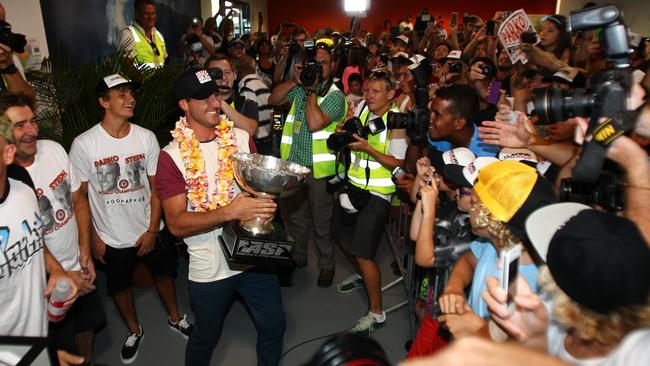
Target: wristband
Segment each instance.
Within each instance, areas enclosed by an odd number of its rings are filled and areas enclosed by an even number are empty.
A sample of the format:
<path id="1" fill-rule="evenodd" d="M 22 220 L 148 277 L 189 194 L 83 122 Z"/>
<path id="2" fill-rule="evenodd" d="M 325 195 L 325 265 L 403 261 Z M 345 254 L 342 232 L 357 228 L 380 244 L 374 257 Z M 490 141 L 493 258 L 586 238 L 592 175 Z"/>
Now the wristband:
<path id="1" fill-rule="evenodd" d="M 13 65 L 10 65 L 1 69 L 0 70 L 0 74 L 13 74 L 17 72 L 18 72 L 18 70 L 16 66 L 12 64 Z"/>

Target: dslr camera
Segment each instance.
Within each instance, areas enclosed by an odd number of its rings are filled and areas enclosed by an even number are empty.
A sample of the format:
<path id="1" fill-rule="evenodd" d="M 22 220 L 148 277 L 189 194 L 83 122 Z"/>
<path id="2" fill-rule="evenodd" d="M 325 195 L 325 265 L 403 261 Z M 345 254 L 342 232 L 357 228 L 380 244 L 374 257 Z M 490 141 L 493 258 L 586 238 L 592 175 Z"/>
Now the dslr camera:
<path id="1" fill-rule="evenodd" d="M 308 39 L 304 41 L 305 52 L 305 56 L 304 60 L 302 64 L 302 70 L 300 76 L 300 81 L 303 86 L 311 86 L 315 84 L 317 80 L 322 80 L 322 66 L 315 59 L 316 52 L 317 48 L 313 39 Z"/>
<path id="2" fill-rule="evenodd" d="M 579 89 L 569 92 L 554 88 L 543 88 L 535 90 L 535 110 L 540 119 L 539 124 L 551 123 L 579 116 L 590 118 L 588 132 L 592 134 L 598 130 L 600 117 L 610 117 L 622 131 L 628 131 L 633 128 L 639 111 L 628 111 L 627 102 L 632 84 L 631 73 L 629 69 L 631 50 L 628 40 L 628 30 L 623 21 L 620 10 L 614 5 L 603 5 L 571 12 L 568 32 L 602 28 L 600 35 L 607 62 L 613 66 L 594 75 L 590 80 L 590 89 Z M 573 180 L 586 183 L 597 183 L 606 156 L 606 146 L 597 141 L 599 136 L 594 135 L 595 138 L 584 145 L 580 159 L 573 170 Z"/>
<path id="3" fill-rule="evenodd" d="M 619 181 L 616 173 L 609 171 L 603 171 L 600 175 L 598 180 L 593 184 L 575 181 L 571 178 L 566 178 L 561 180 L 560 191 L 560 200 L 581 203 L 588 205 L 596 204 L 609 212 L 615 213 L 621 211 L 624 207 L 624 186 Z"/>
<path id="4" fill-rule="evenodd" d="M 27 43 L 25 35 L 12 32 L 12 28 L 10 24 L 4 21 L 0 20 L 0 43 L 1 43 L 9 47 L 13 52 L 21 53 L 25 51 L 25 47 Z"/>
<path id="5" fill-rule="evenodd" d="M 462 71 L 462 62 L 458 61 L 454 62 L 449 64 L 448 71 L 450 73 L 461 73 Z"/>
<path id="6" fill-rule="evenodd" d="M 354 133 L 367 140 L 370 135 L 375 135 L 385 130 L 386 126 L 380 117 L 369 120 L 365 127 L 358 117 L 354 117 L 349 119 L 344 123 L 342 131 L 329 136 L 326 142 L 328 149 L 335 151 L 342 151 L 349 144 L 357 141 L 353 136 Z"/>
<path id="7" fill-rule="evenodd" d="M 407 136 L 411 139 L 411 142 L 421 147 L 427 146 L 428 142 L 427 136 L 429 123 L 430 111 L 427 106 L 429 99 L 428 88 L 427 86 L 428 78 L 431 73 L 431 64 L 428 62 L 422 62 L 415 68 L 410 70 L 414 77 L 415 81 L 415 104 L 414 108 L 406 113 L 392 112 L 388 112 L 386 125 L 388 129 L 406 129 Z"/>

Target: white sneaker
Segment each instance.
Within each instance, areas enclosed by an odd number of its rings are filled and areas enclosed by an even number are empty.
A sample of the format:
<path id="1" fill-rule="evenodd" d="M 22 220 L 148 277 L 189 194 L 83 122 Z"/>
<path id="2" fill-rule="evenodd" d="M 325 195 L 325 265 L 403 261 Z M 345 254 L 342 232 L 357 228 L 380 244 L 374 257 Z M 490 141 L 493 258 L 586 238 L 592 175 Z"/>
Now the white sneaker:
<path id="1" fill-rule="evenodd" d="M 384 326 L 386 322 L 386 320 L 379 322 L 375 316 L 369 312 L 368 314 L 360 318 L 355 325 L 355 326 L 350 329 L 349 332 L 364 335 L 369 335 L 375 331 L 378 330 Z M 385 313 L 384 316 L 385 319 Z"/>
<path id="2" fill-rule="evenodd" d="M 345 293 L 353 291 L 357 289 L 364 288 L 364 284 L 363 280 L 361 276 L 357 274 L 354 274 L 347 277 L 341 282 L 337 284 L 337 291 L 340 293 Z"/>

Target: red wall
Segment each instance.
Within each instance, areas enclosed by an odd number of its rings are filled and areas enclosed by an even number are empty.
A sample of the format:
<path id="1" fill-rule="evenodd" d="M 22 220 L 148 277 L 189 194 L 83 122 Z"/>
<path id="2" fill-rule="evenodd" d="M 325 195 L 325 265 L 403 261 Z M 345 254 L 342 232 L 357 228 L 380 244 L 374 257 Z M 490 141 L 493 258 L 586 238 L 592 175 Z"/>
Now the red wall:
<path id="1" fill-rule="evenodd" d="M 462 0 L 440 1 L 406 0 L 370 0 L 371 4 L 366 18 L 362 20 L 361 27 L 374 32 L 378 34 L 382 30 L 384 19 L 390 19 L 394 26 L 399 18 L 404 18 L 407 14 L 411 16 L 414 23 L 422 8 L 426 7 L 433 16 L 441 15 L 446 25 L 449 25 L 450 12 L 458 12 L 461 19 L 465 11 L 477 15 L 486 20 L 491 19 L 495 11 L 504 10 L 516 10 L 523 7 L 528 14 L 551 14 L 555 13 L 556 0 L 517 1 L 513 0 Z M 268 0 L 269 31 L 273 33 L 280 22 L 286 21 L 296 23 L 308 29 L 310 33 L 317 29 L 332 27 L 339 30 L 349 30 L 350 24 L 350 19 L 343 10 L 343 0 Z"/>

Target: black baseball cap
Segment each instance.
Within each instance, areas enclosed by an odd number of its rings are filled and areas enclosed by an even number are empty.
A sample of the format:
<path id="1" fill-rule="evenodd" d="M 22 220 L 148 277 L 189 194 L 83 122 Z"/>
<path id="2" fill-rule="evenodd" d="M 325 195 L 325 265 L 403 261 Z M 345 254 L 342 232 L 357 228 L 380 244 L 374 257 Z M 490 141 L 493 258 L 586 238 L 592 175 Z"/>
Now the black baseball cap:
<path id="1" fill-rule="evenodd" d="M 96 86 L 96 91 L 97 95 L 103 95 L 106 91 L 110 89 L 115 88 L 122 86 L 128 86 L 133 89 L 137 89 L 140 85 L 140 83 L 127 79 L 119 74 L 113 74 L 105 77 L 100 80 Z"/>
<path id="2" fill-rule="evenodd" d="M 604 314 L 621 307 L 647 304 L 650 286 L 650 249 L 634 222 L 611 213 L 597 211 L 585 205 L 571 202 L 565 202 L 544 207 L 531 214 L 526 222 L 526 231 L 537 253 L 547 264 L 555 282 L 572 300 L 589 309 Z"/>
<path id="3" fill-rule="evenodd" d="M 178 78 L 173 87 L 174 96 L 178 99 L 191 99 L 202 100 L 207 98 L 218 91 L 218 87 L 215 81 L 207 70 L 202 68 L 198 69 L 195 68 L 184 71 Z"/>

